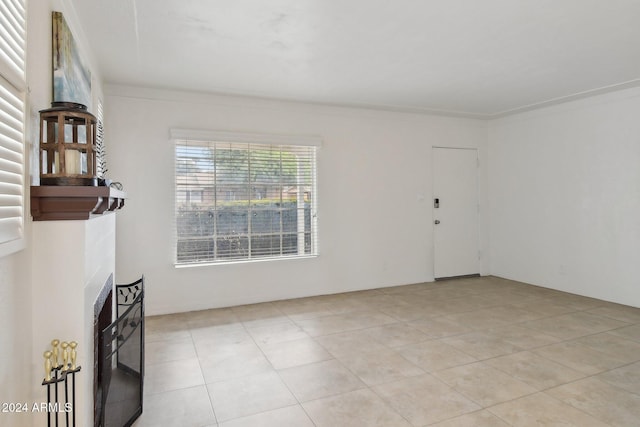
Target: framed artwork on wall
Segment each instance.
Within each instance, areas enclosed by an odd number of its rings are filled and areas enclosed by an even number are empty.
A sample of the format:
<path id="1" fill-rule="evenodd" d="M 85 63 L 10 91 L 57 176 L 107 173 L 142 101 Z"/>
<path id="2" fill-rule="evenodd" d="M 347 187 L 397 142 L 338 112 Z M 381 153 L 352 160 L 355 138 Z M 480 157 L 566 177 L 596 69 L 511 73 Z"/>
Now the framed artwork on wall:
<path id="1" fill-rule="evenodd" d="M 52 16 L 53 77 L 53 102 L 70 102 L 85 105 L 90 111 L 91 107 L 91 74 L 90 70 L 86 65 L 82 57 L 72 34 L 66 22 L 62 13 L 53 11 Z"/>

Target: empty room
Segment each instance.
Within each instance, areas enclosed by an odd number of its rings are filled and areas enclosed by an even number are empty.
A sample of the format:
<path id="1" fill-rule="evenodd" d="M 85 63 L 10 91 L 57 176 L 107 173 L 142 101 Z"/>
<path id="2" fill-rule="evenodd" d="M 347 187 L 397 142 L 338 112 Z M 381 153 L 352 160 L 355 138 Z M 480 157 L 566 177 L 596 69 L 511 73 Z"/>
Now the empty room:
<path id="1" fill-rule="evenodd" d="M 640 422 L 640 58 L 640 2 L 633 0 L 337 1 L 333 0 L 219 1 L 191 0 L 0 0 L 0 383 L 0 426 L 170 426 L 219 427 L 264 426 L 366 427 L 637 426 Z"/>

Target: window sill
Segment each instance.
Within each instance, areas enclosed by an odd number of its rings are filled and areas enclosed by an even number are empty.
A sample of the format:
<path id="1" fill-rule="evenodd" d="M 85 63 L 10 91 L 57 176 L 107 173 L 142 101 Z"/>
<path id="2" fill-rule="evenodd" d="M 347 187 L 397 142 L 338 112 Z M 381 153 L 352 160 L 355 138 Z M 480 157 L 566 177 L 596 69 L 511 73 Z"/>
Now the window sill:
<path id="1" fill-rule="evenodd" d="M 222 261 L 210 262 L 202 263 L 182 264 L 174 263 L 174 267 L 177 269 L 185 269 L 202 267 L 221 266 L 248 264 L 271 262 L 289 261 L 298 260 L 305 260 L 318 258 L 318 255 L 307 255 L 303 256 L 279 257 L 244 260 Z"/>

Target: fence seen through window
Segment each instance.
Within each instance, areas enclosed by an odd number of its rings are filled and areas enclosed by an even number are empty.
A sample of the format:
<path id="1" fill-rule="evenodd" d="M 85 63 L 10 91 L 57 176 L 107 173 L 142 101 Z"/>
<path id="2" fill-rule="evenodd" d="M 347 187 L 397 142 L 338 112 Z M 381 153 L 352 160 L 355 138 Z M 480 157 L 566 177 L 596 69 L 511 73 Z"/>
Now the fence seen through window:
<path id="1" fill-rule="evenodd" d="M 315 147 L 307 146 L 178 140 L 175 147 L 176 257 L 178 264 L 185 264 L 316 255 L 316 219 L 317 203 L 315 199 L 316 173 Z"/>

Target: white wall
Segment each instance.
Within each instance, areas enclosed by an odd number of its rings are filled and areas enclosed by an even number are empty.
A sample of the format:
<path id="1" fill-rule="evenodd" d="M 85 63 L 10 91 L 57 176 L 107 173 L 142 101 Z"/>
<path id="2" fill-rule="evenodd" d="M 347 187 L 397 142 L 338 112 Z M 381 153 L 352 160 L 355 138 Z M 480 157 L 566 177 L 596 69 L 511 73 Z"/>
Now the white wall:
<path id="1" fill-rule="evenodd" d="M 30 401 L 31 383 L 30 361 L 31 357 L 31 342 L 30 338 L 31 313 L 29 301 L 30 295 L 30 276 L 25 257 L 25 250 L 20 253 L 0 258 L 0 326 L 0 380 L 0 402 L 19 402 Z M 9 427 L 27 425 L 24 422 L 29 415 L 0 413 L 0 425 Z"/>
<path id="2" fill-rule="evenodd" d="M 492 121 L 489 125 L 489 181 L 491 274 L 579 294 L 640 307 L 640 283 L 638 266 L 640 248 L 640 87 L 559 105 Z"/>
<path id="3" fill-rule="evenodd" d="M 117 276 L 120 281 L 132 281 L 144 273 L 147 280 L 147 314 L 155 314 L 184 311 L 288 298 L 421 282 L 433 280 L 431 145 L 477 147 L 484 156 L 486 141 L 486 123 L 478 120 L 288 103 L 264 100 L 202 95 L 114 86 L 107 87 L 105 119 L 110 177 L 123 183 L 129 198 L 124 209 L 118 213 Z M 168 138 L 171 127 L 283 134 L 319 135 L 324 140 L 318 156 L 319 230 L 319 258 L 181 268 L 173 266 L 173 147 Z"/>

